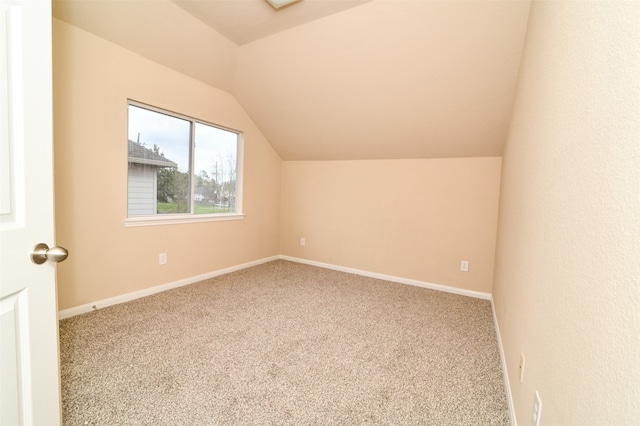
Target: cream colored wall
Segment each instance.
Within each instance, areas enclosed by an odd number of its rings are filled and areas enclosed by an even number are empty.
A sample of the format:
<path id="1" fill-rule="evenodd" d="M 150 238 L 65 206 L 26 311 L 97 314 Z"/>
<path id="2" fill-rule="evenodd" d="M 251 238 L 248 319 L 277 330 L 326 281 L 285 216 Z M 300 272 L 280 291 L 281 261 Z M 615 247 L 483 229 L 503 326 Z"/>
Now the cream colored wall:
<path id="1" fill-rule="evenodd" d="M 282 171 L 282 198 L 280 244 L 281 254 L 342 266 L 470 290 L 490 293 L 492 284 L 501 162 L 500 158 L 467 158 L 459 159 L 385 160 L 304 162 L 284 161 Z M 460 272 L 460 260 L 470 260 L 469 273 Z M 300 237 L 306 237 L 306 246 L 299 246 Z"/>
<path id="2" fill-rule="evenodd" d="M 278 228 L 280 197 L 280 159 L 233 96 L 150 61 L 120 47 L 54 18 L 54 136 L 57 243 L 68 248 L 71 254 L 68 260 L 58 266 L 59 308 L 64 309 L 201 274 L 278 254 Z M 132 228 L 124 228 L 123 221 L 127 215 L 127 97 L 244 132 L 245 151 L 244 164 L 244 220 Z M 163 266 L 157 265 L 160 252 L 168 253 L 168 263 Z"/>
<path id="3" fill-rule="evenodd" d="M 491 292 L 500 167 L 500 158 L 418 160 L 390 160 L 331 162 L 286 162 L 281 181 L 280 159 L 232 95 L 187 77 L 54 18 L 54 98 L 57 242 L 70 249 L 72 256 L 58 268 L 60 310 L 182 279 L 281 253 L 302 258 L 482 292 Z M 244 220 L 154 227 L 125 228 L 127 175 L 126 146 L 127 97 L 245 132 Z M 461 259 L 470 260 L 470 271 L 464 274 L 458 270 Z M 158 266 L 158 253 L 167 252 L 169 264 Z M 297 244 L 303 233 L 309 244 L 303 249 Z M 280 189 L 285 195 L 280 204 Z"/>
<path id="4" fill-rule="evenodd" d="M 532 7 L 512 124 L 503 160 L 500 214 L 495 280 L 493 293 L 518 424 L 530 425 L 535 390 L 542 396 L 542 425 L 640 425 L 640 143 L 640 24 L 640 2 L 558 2 L 534 1 Z M 518 381 L 518 366 L 520 351 L 526 356 L 524 383 Z"/>

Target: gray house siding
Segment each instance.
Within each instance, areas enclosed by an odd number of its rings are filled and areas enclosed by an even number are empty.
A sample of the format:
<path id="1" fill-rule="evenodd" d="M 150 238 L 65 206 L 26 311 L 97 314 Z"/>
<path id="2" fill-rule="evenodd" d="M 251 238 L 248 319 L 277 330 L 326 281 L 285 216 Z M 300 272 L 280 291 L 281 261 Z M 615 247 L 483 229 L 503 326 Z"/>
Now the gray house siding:
<path id="1" fill-rule="evenodd" d="M 128 194 L 128 216 L 141 215 L 154 215 L 157 211 L 156 191 L 157 179 L 157 167 L 133 163 L 129 163 Z"/>
<path id="2" fill-rule="evenodd" d="M 128 217 L 144 215 L 155 215 L 157 212 L 157 173 L 159 168 L 177 168 L 177 164 L 161 155 L 136 142 L 129 140 L 128 165 Z"/>

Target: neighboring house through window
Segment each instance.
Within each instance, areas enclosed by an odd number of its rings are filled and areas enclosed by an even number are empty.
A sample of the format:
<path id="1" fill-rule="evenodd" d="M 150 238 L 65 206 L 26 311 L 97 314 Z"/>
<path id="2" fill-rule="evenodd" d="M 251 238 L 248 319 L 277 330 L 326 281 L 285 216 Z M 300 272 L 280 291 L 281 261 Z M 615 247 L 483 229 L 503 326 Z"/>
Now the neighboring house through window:
<path id="1" fill-rule="evenodd" d="M 158 169 L 163 168 L 168 168 L 177 169 L 176 163 L 147 148 L 139 143 L 129 140 L 128 145 L 128 216 L 143 215 L 153 215 L 157 213 L 157 197 Z"/>
<path id="2" fill-rule="evenodd" d="M 172 218 L 182 222 L 197 215 L 199 220 L 221 218 L 241 218 L 241 178 L 242 140 L 238 132 L 178 114 L 130 101 L 129 105 L 128 142 L 128 223 L 140 223 L 147 219 L 157 223 L 160 215 L 164 222 Z"/>

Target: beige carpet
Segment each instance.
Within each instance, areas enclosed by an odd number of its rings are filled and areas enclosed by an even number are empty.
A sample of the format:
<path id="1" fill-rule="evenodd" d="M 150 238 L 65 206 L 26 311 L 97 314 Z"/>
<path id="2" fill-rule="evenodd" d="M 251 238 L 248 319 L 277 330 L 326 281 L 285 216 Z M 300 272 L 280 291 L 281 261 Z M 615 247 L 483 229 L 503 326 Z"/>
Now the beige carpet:
<path id="1" fill-rule="evenodd" d="M 490 306 L 490 302 L 283 261 L 277 261 L 60 321 L 63 416 L 65 425 L 347 425 L 370 424 L 411 425 L 495 425 L 510 424 Z"/>

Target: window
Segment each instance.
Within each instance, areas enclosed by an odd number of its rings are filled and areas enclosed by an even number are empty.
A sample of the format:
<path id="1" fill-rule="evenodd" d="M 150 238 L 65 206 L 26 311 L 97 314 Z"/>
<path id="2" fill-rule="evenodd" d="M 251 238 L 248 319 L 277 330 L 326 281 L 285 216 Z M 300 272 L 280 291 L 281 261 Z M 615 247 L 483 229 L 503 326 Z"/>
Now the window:
<path id="1" fill-rule="evenodd" d="M 153 107 L 129 101 L 128 110 L 128 213 L 127 225 L 178 222 L 236 218 L 241 218 L 241 138 L 238 132 Z"/>

